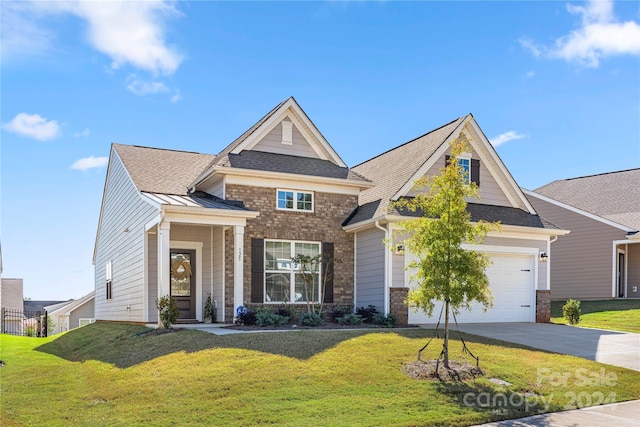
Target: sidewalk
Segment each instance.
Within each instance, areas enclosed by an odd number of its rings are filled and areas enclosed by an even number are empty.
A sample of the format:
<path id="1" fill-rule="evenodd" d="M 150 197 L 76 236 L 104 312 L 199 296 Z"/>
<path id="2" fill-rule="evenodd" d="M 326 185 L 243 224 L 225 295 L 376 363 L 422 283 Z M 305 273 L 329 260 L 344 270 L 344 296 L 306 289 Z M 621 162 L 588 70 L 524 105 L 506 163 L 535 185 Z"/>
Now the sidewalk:
<path id="1" fill-rule="evenodd" d="M 526 426 L 537 427 L 609 427 L 613 426 L 620 427 L 636 427 L 640 426 L 640 400 L 631 401 L 562 412 L 537 415 L 519 419 L 503 421 L 485 424 L 475 427 L 524 427 Z"/>

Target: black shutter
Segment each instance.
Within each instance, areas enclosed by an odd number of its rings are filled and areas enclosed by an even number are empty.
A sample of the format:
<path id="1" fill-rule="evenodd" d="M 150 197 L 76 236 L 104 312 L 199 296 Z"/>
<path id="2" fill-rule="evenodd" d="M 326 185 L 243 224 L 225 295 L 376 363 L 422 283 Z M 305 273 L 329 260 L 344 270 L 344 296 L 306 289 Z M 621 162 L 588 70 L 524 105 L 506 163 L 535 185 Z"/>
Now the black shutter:
<path id="1" fill-rule="evenodd" d="M 323 303 L 333 303 L 334 299 L 334 263 L 333 265 L 334 257 L 334 243 L 330 242 L 322 242 L 322 257 L 325 262 L 323 266 L 323 274 L 320 278 L 320 286 L 324 286 Z M 326 278 L 326 282 L 324 282 L 325 276 Z"/>
<path id="2" fill-rule="evenodd" d="M 251 241 L 251 303 L 264 303 L 264 239 L 252 238 Z M 236 306 L 241 305 L 243 302 L 235 302 Z"/>
<path id="3" fill-rule="evenodd" d="M 447 167 L 449 163 L 450 155 L 445 155 L 445 168 Z"/>
<path id="4" fill-rule="evenodd" d="M 478 186 L 480 186 L 480 161 L 477 159 L 471 159 L 471 182 L 473 182 Z"/>

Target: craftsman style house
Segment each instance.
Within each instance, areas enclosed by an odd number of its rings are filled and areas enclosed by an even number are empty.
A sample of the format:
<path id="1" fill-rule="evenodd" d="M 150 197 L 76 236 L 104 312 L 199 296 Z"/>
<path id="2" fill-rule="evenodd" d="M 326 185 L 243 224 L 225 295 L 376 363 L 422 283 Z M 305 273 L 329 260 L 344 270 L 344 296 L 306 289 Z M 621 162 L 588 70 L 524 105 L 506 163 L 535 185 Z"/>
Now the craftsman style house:
<path id="1" fill-rule="evenodd" d="M 548 319 L 549 271 L 545 262 L 550 253 L 550 239 L 567 233 L 539 218 L 470 114 L 355 167 L 348 167 L 292 97 L 281 103 L 216 155 L 112 144 L 94 252 L 95 278 L 95 318 L 102 320 L 152 323 L 158 320 L 155 302 L 159 296 L 170 295 L 177 300 L 182 320 L 202 321 L 205 298 L 210 295 L 216 308 L 216 322 L 231 322 L 239 306 L 282 303 L 305 304 L 307 300 L 342 305 L 375 305 L 380 311 L 396 313 L 404 322 L 421 323 L 434 321 L 408 312 L 402 301 L 411 284 L 410 275 L 404 268 L 411 256 L 400 250 L 390 251 L 382 241 L 391 235 L 402 215 L 390 207 L 390 200 L 413 195 L 413 180 L 443 168 L 450 143 L 458 137 L 466 139 L 473 150 L 462 159 L 471 179 L 480 184 L 481 198 L 468 205 L 474 219 L 501 220 L 503 232 L 490 235 L 481 249 L 490 253 L 494 261 L 489 274 L 497 305 L 486 313 L 473 309 L 463 321 L 531 321 Z M 332 264 L 326 285 L 320 286 L 321 265 L 311 292 L 303 292 L 303 281 L 291 259 L 299 254 L 323 256 L 341 261 Z"/>

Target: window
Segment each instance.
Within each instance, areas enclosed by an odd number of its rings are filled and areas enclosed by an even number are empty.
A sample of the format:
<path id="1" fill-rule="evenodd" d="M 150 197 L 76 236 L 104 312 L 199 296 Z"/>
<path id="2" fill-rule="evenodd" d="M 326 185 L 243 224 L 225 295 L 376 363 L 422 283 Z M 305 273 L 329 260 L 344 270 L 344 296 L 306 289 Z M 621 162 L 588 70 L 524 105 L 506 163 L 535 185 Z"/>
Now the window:
<path id="1" fill-rule="evenodd" d="M 309 212 L 313 212 L 313 193 L 290 190 L 277 190 L 277 209 L 282 210 L 304 211 Z"/>
<path id="2" fill-rule="evenodd" d="M 463 180 L 465 184 L 469 184 L 470 182 L 471 163 L 469 158 L 459 158 L 458 161 L 458 166 L 460 167 L 462 175 L 463 175 Z"/>
<path id="3" fill-rule="evenodd" d="M 112 299 L 112 262 L 111 260 L 106 263 L 105 269 L 106 289 L 106 299 L 108 300 Z"/>
<path id="4" fill-rule="evenodd" d="M 311 286 L 305 286 L 304 276 L 299 265 L 292 262 L 292 258 L 300 254 L 315 257 L 321 254 L 320 243 L 312 242 L 265 240 L 264 244 L 265 264 L 265 272 L 264 281 L 265 289 L 264 298 L 265 302 L 305 302 L 309 301 L 316 302 L 320 301 L 320 275 L 321 267 L 319 263 L 313 266 L 313 271 L 309 272 L 312 278 Z"/>

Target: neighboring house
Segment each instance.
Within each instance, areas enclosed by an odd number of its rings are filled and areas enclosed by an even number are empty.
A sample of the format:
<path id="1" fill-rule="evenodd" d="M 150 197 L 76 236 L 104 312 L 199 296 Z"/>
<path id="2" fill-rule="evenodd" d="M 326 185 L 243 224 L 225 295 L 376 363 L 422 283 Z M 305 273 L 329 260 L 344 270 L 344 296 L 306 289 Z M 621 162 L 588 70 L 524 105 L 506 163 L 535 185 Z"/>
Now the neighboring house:
<path id="1" fill-rule="evenodd" d="M 55 325 L 52 334 L 56 334 L 95 322 L 94 311 L 94 304 L 95 290 L 81 298 L 65 303 L 61 306 L 57 305 L 46 307 L 48 314 Z"/>
<path id="2" fill-rule="evenodd" d="M 1 318 L 0 333 L 9 333 L 22 334 L 23 312 L 23 279 L 9 278 L 0 278 L 0 288 L 1 298 L 0 302 L 1 312 L 0 314 Z"/>
<path id="3" fill-rule="evenodd" d="M 379 243 L 384 239 L 393 239 L 401 221 L 412 215 L 393 208 L 392 201 L 415 195 L 414 182 L 421 177 L 436 175 L 445 166 L 453 141 L 458 138 L 467 141 L 471 151 L 459 157 L 460 164 L 468 170 L 469 179 L 478 185 L 480 199 L 466 200 L 473 220 L 501 221 L 501 231 L 490 232 L 482 245 L 466 245 L 490 256 L 492 263 L 487 272 L 494 297 L 494 306 L 485 313 L 478 305 L 470 311 L 462 310 L 457 319 L 462 322 L 522 322 L 549 321 L 549 273 L 546 259 L 550 257 L 550 239 L 568 233 L 541 219 L 526 198 L 472 116 L 467 115 L 354 167 L 354 171 L 374 181 L 378 185 L 362 192 L 359 197 L 359 207 L 345 223 L 345 230 L 354 235 L 356 255 L 356 292 L 355 302 L 357 306 L 375 305 L 400 316 L 407 316 L 403 303 L 409 289 L 416 285 L 410 280 L 414 272 L 405 269 L 414 256 L 402 249 L 402 242 L 394 242 L 398 250 L 390 251 Z M 409 310 L 408 323 L 436 323 L 440 311 L 437 307 L 431 319 L 423 313 Z"/>
<path id="4" fill-rule="evenodd" d="M 640 296 L 640 169 L 632 169 L 554 181 L 533 191 L 525 191 L 529 199 L 539 213 L 558 226 L 572 230 L 569 235 L 553 243 L 554 256 L 551 261 L 552 299 L 561 300 L 572 298 L 583 299 L 636 298 Z"/>
<path id="5" fill-rule="evenodd" d="M 325 289 L 315 286 L 310 301 L 361 306 L 372 304 L 385 313 L 394 312 L 407 321 L 407 308 L 401 305 L 409 284 L 409 274 L 403 270 L 411 255 L 393 255 L 382 242 L 404 217 L 389 206 L 389 200 L 411 196 L 413 180 L 443 168 L 450 144 L 458 135 L 467 139 L 473 151 L 464 157 L 472 179 L 479 182 L 482 199 L 468 205 L 474 219 L 502 220 L 502 233 L 492 233 L 480 249 L 491 254 L 494 261 L 489 273 L 496 300 L 494 309 L 483 315 L 476 310 L 460 317 L 465 321 L 535 321 L 538 293 L 543 320 L 548 318 L 549 282 L 547 264 L 541 261 L 541 254 L 550 254 L 550 239 L 566 232 L 540 219 L 501 161 L 470 114 L 351 169 L 343 161 L 292 97 L 282 102 L 217 155 L 112 144 L 94 252 L 95 278 L 95 317 L 99 320 L 157 323 L 158 317 L 155 301 L 160 296 L 171 295 L 178 303 L 181 320 L 202 321 L 204 301 L 211 294 L 217 309 L 216 321 L 231 322 L 239 306 L 306 302 L 301 278 L 290 259 L 298 254 L 327 256 L 336 260 Z M 408 314 L 410 323 L 434 322 L 421 315 Z"/>

